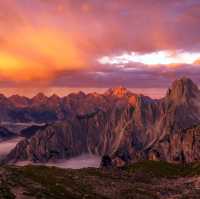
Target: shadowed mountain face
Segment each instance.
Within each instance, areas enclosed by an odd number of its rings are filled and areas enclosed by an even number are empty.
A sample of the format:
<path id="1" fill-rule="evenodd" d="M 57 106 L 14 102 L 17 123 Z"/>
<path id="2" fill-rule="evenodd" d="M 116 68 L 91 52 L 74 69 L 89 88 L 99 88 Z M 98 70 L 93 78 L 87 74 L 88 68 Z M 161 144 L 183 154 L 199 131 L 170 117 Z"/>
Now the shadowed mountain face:
<path id="1" fill-rule="evenodd" d="M 16 136 L 17 135 L 7 129 L 3 127 L 0 127 L 0 141 L 5 140 L 12 138 Z"/>
<path id="2" fill-rule="evenodd" d="M 113 163 L 123 165 L 124 162 L 131 161 L 136 161 L 146 159 L 159 159 L 171 162 L 191 162 L 200 160 L 198 153 L 200 150 L 199 139 L 200 109 L 200 92 L 198 88 L 190 79 L 182 78 L 174 82 L 164 98 L 160 100 L 153 100 L 147 97 L 140 95 L 136 95 L 121 87 L 110 90 L 103 95 L 95 94 L 84 95 L 84 93 L 72 94 L 60 100 L 56 98 L 56 103 L 50 103 L 48 98 L 41 96 L 36 97 L 35 101 L 44 103 L 48 110 L 55 110 L 56 117 L 64 119 L 47 125 L 44 129 L 39 129 L 33 136 L 20 142 L 16 147 L 7 157 L 6 162 L 14 162 L 22 160 L 30 160 L 36 162 L 46 162 L 59 159 L 67 159 L 85 153 L 91 153 L 97 155 L 102 155 L 106 154 L 112 157 Z M 33 104 L 29 107 L 41 107 Z"/>
<path id="3" fill-rule="evenodd" d="M 20 136 L 27 138 L 31 138 L 34 134 L 35 135 L 36 132 L 40 130 L 44 130 L 47 126 L 48 125 L 40 125 L 42 126 L 36 125 L 32 125 L 32 126 L 22 129 L 20 133 Z"/>

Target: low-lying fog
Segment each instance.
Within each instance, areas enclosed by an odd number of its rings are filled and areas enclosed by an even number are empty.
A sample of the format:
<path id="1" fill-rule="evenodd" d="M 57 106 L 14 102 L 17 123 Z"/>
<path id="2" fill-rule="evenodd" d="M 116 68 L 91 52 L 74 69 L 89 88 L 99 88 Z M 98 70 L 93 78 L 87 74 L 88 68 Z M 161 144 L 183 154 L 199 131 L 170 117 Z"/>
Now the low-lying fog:
<path id="1" fill-rule="evenodd" d="M 88 154 L 84 154 L 86 155 L 77 156 L 79 157 L 72 158 L 68 160 L 64 160 L 56 162 L 55 162 L 44 164 L 42 165 L 49 166 L 55 166 L 61 168 L 79 169 L 84 168 L 92 167 L 94 168 L 98 168 L 100 164 L 101 158 L 101 157 Z M 19 162 L 15 165 L 21 166 L 30 165 L 30 164 L 35 165 L 41 165 L 43 164 L 32 163 L 29 161 L 25 161 L 23 162 Z"/>
<path id="2" fill-rule="evenodd" d="M 44 165 L 49 166 L 55 166 L 61 168 L 66 168 L 77 169 L 91 167 L 97 168 L 100 164 L 101 157 L 89 154 L 85 154 L 68 160 L 63 160 L 61 161 L 44 164 Z M 16 145 L 19 141 L 23 139 L 24 138 L 19 137 L 6 141 L 1 141 L 0 144 L 0 159 L 1 159 L 11 151 Z M 37 164 L 27 161 L 23 161 L 25 162 L 18 162 L 17 165 L 20 166 L 24 166 L 29 164 L 40 165 L 42 164 Z"/>

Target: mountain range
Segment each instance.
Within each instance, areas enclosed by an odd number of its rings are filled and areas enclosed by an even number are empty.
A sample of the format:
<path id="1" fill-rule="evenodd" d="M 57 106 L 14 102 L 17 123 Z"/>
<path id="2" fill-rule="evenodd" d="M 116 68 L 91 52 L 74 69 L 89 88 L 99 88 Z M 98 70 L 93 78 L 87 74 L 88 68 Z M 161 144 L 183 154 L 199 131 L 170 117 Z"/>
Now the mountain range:
<path id="1" fill-rule="evenodd" d="M 155 100 L 145 96 L 135 94 L 125 88 L 121 87 L 110 89 L 103 94 L 92 93 L 87 95 L 81 92 L 61 98 L 55 95 L 47 97 L 41 93 L 31 99 L 18 96 L 13 96 L 9 98 L 2 96 L 0 98 L 0 107 L 2 108 L 1 121 L 18 122 L 32 122 L 45 123 L 44 126 L 27 131 L 28 136 L 18 144 L 6 157 L 5 162 L 13 163 L 26 160 L 43 163 L 64 159 L 68 159 L 85 153 L 89 153 L 102 156 L 107 154 L 111 159 L 113 165 L 123 165 L 129 162 L 135 162 L 143 160 L 163 160 L 168 162 L 183 163 L 195 162 L 200 160 L 200 91 L 195 83 L 190 79 L 184 77 L 173 82 L 163 99 Z"/>

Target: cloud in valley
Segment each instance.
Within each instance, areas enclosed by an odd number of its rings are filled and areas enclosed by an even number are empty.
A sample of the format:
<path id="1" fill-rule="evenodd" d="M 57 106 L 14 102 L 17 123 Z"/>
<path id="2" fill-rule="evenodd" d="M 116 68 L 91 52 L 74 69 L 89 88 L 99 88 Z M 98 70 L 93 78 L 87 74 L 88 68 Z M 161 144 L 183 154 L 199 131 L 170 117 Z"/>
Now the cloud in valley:
<path id="1" fill-rule="evenodd" d="M 71 169 L 77 169 L 86 168 L 90 167 L 97 168 L 100 166 L 101 157 L 96 156 L 88 154 L 84 154 L 70 159 L 68 160 L 66 160 L 44 164 L 47 166 L 55 166 L 60 168 Z M 30 165 L 28 164 L 41 165 L 39 164 L 33 163 L 28 161 L 20 162 L 19 161 L 16 165 L 21 166 Z"/>

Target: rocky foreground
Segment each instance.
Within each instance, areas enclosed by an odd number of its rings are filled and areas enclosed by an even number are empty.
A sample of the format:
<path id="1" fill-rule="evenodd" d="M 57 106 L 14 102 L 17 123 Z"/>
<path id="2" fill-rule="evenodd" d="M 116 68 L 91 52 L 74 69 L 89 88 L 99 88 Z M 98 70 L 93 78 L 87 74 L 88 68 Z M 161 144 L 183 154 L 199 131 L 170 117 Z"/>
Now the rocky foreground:
<path id="1" fill-rule="evenodd" d="M 33 166 L 20 167 L 6 166 L 0 168 L 0 198 L 3 199 L 77 199 L 87 198 L 96 199 L 104 198 L 111 199 L 159 199 L 199 199 L 200 193 L 200 164 L 180 165 L 176 165 L 162 162 L 147 161 L 138 163 L 119 169 L 96 169 L 92 168 L 77 170 L 67 170 L 59 169 L 55 167 Z"/>

